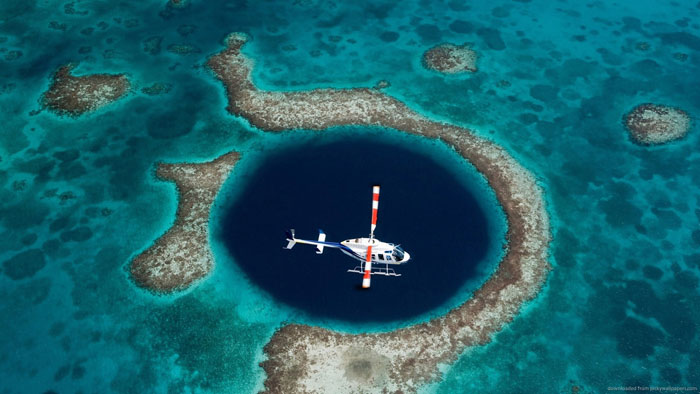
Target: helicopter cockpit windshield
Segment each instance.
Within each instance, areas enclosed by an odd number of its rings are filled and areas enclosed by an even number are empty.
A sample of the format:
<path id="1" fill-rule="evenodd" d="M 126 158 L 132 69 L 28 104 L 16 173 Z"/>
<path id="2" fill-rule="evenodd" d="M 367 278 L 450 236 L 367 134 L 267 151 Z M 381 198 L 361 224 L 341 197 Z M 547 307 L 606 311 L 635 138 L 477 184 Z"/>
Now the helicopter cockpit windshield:
<path id="1" fill-rule="evenodd" d="M 400 261 L 404 259 L 404 251 L 399 245 L 395 246 L 393 250 L 392 255 L 396 261 Z"/>

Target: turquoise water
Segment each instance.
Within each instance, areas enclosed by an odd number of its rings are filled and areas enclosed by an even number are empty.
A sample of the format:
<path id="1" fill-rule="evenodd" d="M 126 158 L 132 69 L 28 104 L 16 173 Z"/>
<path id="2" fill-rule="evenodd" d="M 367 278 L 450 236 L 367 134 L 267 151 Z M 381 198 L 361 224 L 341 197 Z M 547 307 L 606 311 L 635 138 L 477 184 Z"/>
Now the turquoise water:
<path id="1" fill-rule="evenodd" d="M 490 344 L 465 353 L 428 392 L 567 392 L 575 386 L 591 392 L 605 391 L 608 386 L 700 386 L 698 277 L 700 273 L 700 163 L 697 115 L 700 111 L 700 28 L 697 2 L 618 1 L 606 2 L 495 1 L 469 5 L 455 1 L 354 2 L 350 4 L 304 0 L 292 2 L 193 1 L 185 10 L 167 9 L 162 2 L 125 3 L 75 2 L 72 15 L 64 2 L 8 1 L 0 3 L 0 241 L 0 371 L 0 392 L 253 392 L 262 387 L 261 349 L 280 322 L 300 317 L 250 284 L 234 265 L 218 264 L 213 276 L 192 290 L 173 297 L 155 297 L 131 285 L 125 272 L 128 260 L 171 226 L 176 202 L 173 186 L 153 179 L 154 162 L 208 159 L 230 150 L 262 151 L 272 138 L 226 114 L 224 90 L 202 66 L 205 56 L 221 49 L 221 41 L 229 31 L 244 31 L 254 37 L 244 51 L 256 59 L 255 83 L 269 89 L 370 86 L 383 79 L 392 82 L 386 91 L 427 116 L 474 128 L 475 132 L 502 145 L 536 176 L 547 193 L 553 229 L 552 272 L 544 292 Z M 54 69 L 68 61 L 81 63 L 76 72 L 127 72 L 137 89 L 129 97 L 96 113 L 75 119 L 59 118 L 45 111 L 32 115 Z M 695 120 L 686 139 L 650 149 L 631 144 L 622 125 L 622 115 L 637 104 L 648 101 L 681 107 Z M 447 77 L 421 69 L 420 57 L 427 48 L 442 42 L 471 43 L 480 56 L 476 74 Z M 139 92 L 157 81 L 173 85 L 169 93 L 154 97 Z M 174 54 L 167 48 L 180 43 L 194 46 L 191 55 Z"/>

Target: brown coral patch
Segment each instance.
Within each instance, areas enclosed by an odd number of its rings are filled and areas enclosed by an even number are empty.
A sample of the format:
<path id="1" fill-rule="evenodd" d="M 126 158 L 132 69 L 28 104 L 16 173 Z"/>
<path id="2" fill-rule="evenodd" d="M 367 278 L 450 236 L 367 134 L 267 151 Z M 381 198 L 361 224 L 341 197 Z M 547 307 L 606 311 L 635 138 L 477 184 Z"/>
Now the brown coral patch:
<path id="1" fill-rule="evenodd" d="M 81 76 L 75 76 L 70 73 L 75 66 L 70 64 L 61 67 L 54 73 L 52 84 L 42 97 L 42 104 L 51 110 L 62 115 L 78 116 L 98 109 L 111 103 L 124 96 L 130 90 L 130 82 L 124 74 L 93 74 Z"/>
<path id="2" fill-rule="evenodd" d="M 661 144 L 684 137 L 687 133 L 690 127 L 690 119 L 688 115 L 685 111 L 667 106 L 645 103 L 637 106 L 625 116 L 625 124 L 633 140 L 638 143 L 644 145 L 650 145 Z"/>
<path id="3" fill-rule="evenodd" d="M 453 44 L 446 43 L 434 47 L 428 50 L 423 54 L 422 63 L 425 68 L 447 74 L 453 74 L 467 72 L 476 72 L 477 68 L 476 64 L 477 54 L 467 45 L 458 46 Z"/>

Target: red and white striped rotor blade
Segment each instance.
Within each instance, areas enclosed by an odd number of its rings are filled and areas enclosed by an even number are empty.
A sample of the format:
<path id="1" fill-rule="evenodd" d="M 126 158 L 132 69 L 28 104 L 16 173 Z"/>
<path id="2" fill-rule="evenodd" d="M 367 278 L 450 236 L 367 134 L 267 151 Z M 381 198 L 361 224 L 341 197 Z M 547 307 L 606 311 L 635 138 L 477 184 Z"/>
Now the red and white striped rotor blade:
<path id="1" fill-rule="evenodd" d="M 372 245 L 369 245 L 367 250 L 365 266 L 363 279 L 362 286 L 364 288 L 369 288 L 370 286 L 371 268 L 372 261 L 371 263 Z"/>
<path id="2" fill-rule="evenodd" d="M 376 227 L 377 220 L 378 204 L 380 188 L 380 186 L 376 185 L 373 188 L 372 211 L 372 218 L 371 227 L 370 238 L 373 238 L 373 234 Z"/>

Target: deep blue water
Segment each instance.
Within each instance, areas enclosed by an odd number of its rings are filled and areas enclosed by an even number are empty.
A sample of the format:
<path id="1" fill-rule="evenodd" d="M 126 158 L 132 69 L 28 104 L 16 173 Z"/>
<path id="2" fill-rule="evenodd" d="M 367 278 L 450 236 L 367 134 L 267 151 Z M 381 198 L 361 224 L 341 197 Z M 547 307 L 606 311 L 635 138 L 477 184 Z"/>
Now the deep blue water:
<path id="1" fill-rule="evenodd" d="M 392 83 L 386 91 L 426 116 L 471 127 L 476 133 L 503 146 L 535 175 L 545 190 L 552 222 L 552 271 L 544 291 L 488 345 L 466 352 L 427 393 L 524 392 L 605 392 L 609 386 L 700 386 L 700 166 L 698 116 L 700 109 L 700 12 L 697 1 L 604 1 L 497 0 L 486 2 L 433 1 L 268 1 L 194 0 L 183 10 L 167 9 L 165 1 L 129 2 L 75 1 L 71 15 L 64 1 L 9 0 L 0 2 L 0 309 L 0 393 L 133 392 L 256 392 L 262 385 L 262 347 L 282 321 L 307 321 L 303 313 L 282 303 L 251 281 L 219 244 L 214 244 L 218 264 L 211 277 L 183 295 L 157 298 L 132 286 L 125 272 L 129 259 L 171 226 L 177 205 L 174 186 L 153 179 L 155 161 L 207 160 L 234 149 L 260 159 L 242 161 L 217 204 L 235 200 L 235 186 L 270 152 L 305 134 L 266 135 L 225 112 L 224 90 L 201 65 L 208 55 L 221 49 L 221 40 L 231 31 L 244 31 L 253 38 L 244 51 L 255 59 L 254 81 L 267 89 L 370 86 L 383 79 Z M 136 86 L 131 96 L 96 113 L 75 119 L 59 118 L 45 111 L 32 117 L 53 70 L 67 62 L 80 62 L 76 72 L 127 72 Z M 682 107 L 694 122 L 686 139 L 658 147 L 641 147 L 631 143 L 622 124 L 623 113 L 646 101 Z M 423 51 L 441 42 L 470 43 L 479 55 L 477 74 L 444 76 L 424 70 L 419 62 Z M 364 187 L 357 194 L 359 224 L 346 232 L 326 230 L 332 238 L 366 234 L 369 207 Z M 156 82 L 170 83 L 173 90 L 161 96 L 147 96 L 139 90 Z M 379 233 L 394 241 L 384 217 L 391 190 L 382 194 Z M 168 50 L 172 44 L 191 44 L 200 51 L 181 56 Z M 314 236 L 317 223 L 290 223 L 306 236 Z M 308 252 L 315 263 L 331 264 L 332 253 L 320 256 Z M 398 144 L 412 144 L 410 140 L 391 137 Z M 287 257 L 304 254 L 298 246 Z"/>
<path id="2" fill-rule="evenodd" d="M 477 269 L 494 243 L 499 244 L 498 234 L 490 234 L 487 216 L 471 193 L 486 193 L 477 183 L 470 191 L 456 178 L 454 172 L 425 153 L 440 154 L 439 150 L 420 152 L 375 137 L 359 136 L 340 140 L 330 137 L 270 153 L 247 180 L 236 185 L 243 190 L 223 218 L 221 237 L 235 260 L 254 282 L 277 299 L 316 317 L 355 322 L 374 322 L 399 321 L 419 316 L 446 302 L 468 281 L 483 283 L 483 271 Z M 373 276 L 371 290 L 363 290 L 360 286 L 362 276 L 345 272 L 361 263 L 338 251 L 326 248 L 322 255 L 317 255 L 314 247 L 299 244 L 290 251 L 283 250 L 285 229 L 295 228 L 298 238 L 316 240 L 319 227 L 326 232 L 328 242 L 369 236 L 371 193 L 373 184 L 381 185 L 380 208 L 375 236 L 382 241 L 401 244 L 412 256 L 408 263 L 395 268 L 401 277 Z"/>

